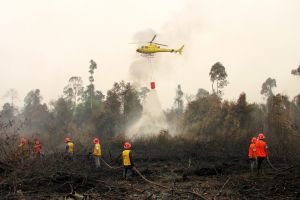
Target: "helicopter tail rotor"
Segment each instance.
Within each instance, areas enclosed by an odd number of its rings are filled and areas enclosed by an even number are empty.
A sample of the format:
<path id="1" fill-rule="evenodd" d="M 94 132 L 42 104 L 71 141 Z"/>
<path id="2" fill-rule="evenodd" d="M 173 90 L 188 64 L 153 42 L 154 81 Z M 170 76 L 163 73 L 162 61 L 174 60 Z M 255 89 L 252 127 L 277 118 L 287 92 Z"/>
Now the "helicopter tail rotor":
<path id="1" fill-rule="evenodd" d="M 177 50 L 175 51 L 178 52 L 181 56 L 184 46 L 184 45 L 183 45 Z"/>

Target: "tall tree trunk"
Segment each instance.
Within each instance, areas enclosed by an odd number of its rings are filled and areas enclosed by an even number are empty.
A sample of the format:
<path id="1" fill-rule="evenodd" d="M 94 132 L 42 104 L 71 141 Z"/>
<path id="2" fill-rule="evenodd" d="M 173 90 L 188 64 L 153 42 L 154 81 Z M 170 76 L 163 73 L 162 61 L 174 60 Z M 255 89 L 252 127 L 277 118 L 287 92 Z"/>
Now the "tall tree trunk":
<path id="1" fill-rule="evenodd" d="M 217 94 L 219 97 L 219 81 L 217 79 Z"/>

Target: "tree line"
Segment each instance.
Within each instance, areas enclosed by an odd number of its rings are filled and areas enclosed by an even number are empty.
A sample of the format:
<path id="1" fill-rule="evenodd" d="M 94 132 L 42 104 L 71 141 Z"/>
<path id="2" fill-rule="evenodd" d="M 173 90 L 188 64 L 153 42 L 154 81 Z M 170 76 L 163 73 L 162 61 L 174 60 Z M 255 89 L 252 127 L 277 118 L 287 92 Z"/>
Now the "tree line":
<path id="1" fill-rule="evenodd" d="M 300 94 L 290 100 L 285 94 L 274 94 L 273 89 L 277 86 L 275 79 L 269 78 L 262 84 L 261 93 L 266 99 L 266 104 L 247 103 L 247 94 L 241 93 L 237 101 L 222 100 L 223 90 L 229 83 L 225 67 L 222 63 L 218 62 L 211 67 L 209 75 L 212 85 L 211 92 L 199 87 L 196 95 L 186 95 L 178 84 L 175 94 L 173 107 L 165 111 L 166 116 L 169 127 L 167 131 L 183 138 L 209 142 L 215 140 L 245 142 L 256 133 L 263 132 L 269 137 L 278 154 L 282 158 L 286 157 L 288 150 L 293 155 L 293 148 L 297 150 L 300 132 Z M 42 92 L 38 89 L 30 90 L 24 99 L 24 107 L 18 111 L 14 103 L 17 93 L 14 89 L 9 90 L 5 96 L 11 100 L 4 104 L 1 113 L 1 124 L 9 123 L 16 124 L 6 132 L 30 134 L 37 137 L 55 138 L 54 143 L 68 134 L 78 138 L 83 141 L 90 137 L 97 136 L 105 140 L 123 134 L 127 128 L 141 117 L 143 108 L 142 103 L 150 91 L 147 87 L 139 88 L 132 87 L 131 83 L 122 81 L 114 83 L 112 88 L 104 95 L 101 91 L 96 89 L 94 83 L 94 73 L 98 66 L 96 62 L 91 59 L 89 67 L 89 84 L 85 87 L 80 76 L 69 77 L 68 83 L 63 89 L 63 95 L 49 104 L 42 103 Z M 300 66 L 296 69 L 292 70 L 291 75 L 300 76 Z M 187 103 L 185 107 L 184 96 Z"/>

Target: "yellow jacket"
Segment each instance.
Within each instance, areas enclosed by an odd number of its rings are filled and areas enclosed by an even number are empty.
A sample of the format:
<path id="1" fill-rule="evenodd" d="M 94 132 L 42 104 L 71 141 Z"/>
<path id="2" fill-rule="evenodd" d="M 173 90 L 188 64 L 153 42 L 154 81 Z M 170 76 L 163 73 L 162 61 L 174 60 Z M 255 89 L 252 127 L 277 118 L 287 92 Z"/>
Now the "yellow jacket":
<path id="1" fill-rule="evenodd" d="M 131 150 L 125 150 L 122 152 L 123 164 L 125 166 L 131 166 L 132 165 L 130 153 Z"/>
<path id="2" fill-rule="evenodd" d="M 66 146 L 66 152 L 69 153 L 73 153 L 73 145 L 74 147 L 73 142 L 68 142 Z"/>
<path id="3" fill-rule="evenodd" d="M 95 156 L 99 156 L 100 158 L 101 154 L 101 146 L 99 143 L 94 145 L 93 155 Z"/>

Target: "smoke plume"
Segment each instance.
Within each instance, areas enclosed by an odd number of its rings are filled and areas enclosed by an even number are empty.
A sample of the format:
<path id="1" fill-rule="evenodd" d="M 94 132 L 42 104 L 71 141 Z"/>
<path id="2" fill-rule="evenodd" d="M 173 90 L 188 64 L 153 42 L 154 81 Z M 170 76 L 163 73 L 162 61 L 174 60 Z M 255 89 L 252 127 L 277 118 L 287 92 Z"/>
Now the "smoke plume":
<path id="1" fill-rule="evenodd" d="M 192 4 L 188 1 L 185 8 L 180 13 L 174 14 L 171 19 L 164 24 L 161 30 L 157 31 L 150 29 L 139 31 L 133 35 L 133 39 L 139 46 L 144 45 L 140 42 L 149 42 L 153 37 L 156 34 L 155 42 L 162 43 L 168 45 L 168 48 L 177 49 L 182 45 L 189 46 L 191 38 L 194 33 L 199 31 L 200 23 L 199 10 L 195 10 L 196 6 Z M 166 79 L 174 72 L 174 70 L 182 65 L 182 56 L 168 53 L 163 53 L 161 54 L 155 54 L 155 57 L 150 59 L 137 54 L 137 56 L 130 66 L 129 71 L 129 77 L 136 89 L 149 85 L 151 81 L 154 81 Z M 138 122 L 129 128 L 127 135 L 129 137 L 149 136 L 158 134 L 160 130 L 168 128 L 168 126 L 157 94 L 155 90 L 151 90 L 144 102 L 142 116 Z M 184 56 L 187 57 L 188 51 L 184 50 Z M 162 83 L 158 82 L 158 87 Z"/>
<path id="2" fill-rule="evenodd" d="M 156 90 L 151 90 L 145 100 L 143 104 L 143 112 L 141 117 L 127 132 L 127 137 L 134 138 L 156 135 L 163 129 L 167 129 L 167 126 L 166 119 L 163 112 L 157 95 Z"/>

